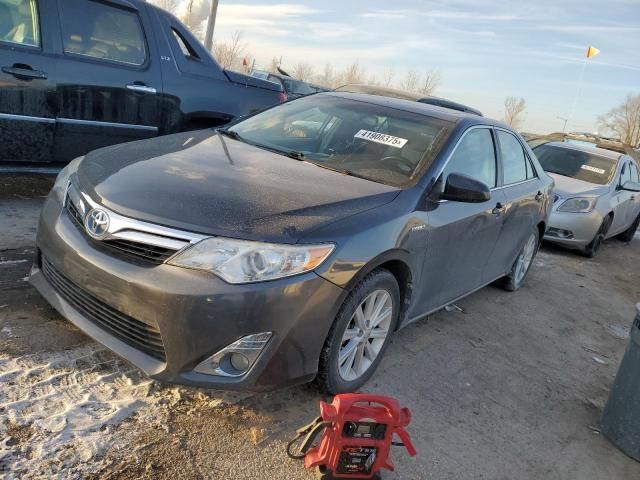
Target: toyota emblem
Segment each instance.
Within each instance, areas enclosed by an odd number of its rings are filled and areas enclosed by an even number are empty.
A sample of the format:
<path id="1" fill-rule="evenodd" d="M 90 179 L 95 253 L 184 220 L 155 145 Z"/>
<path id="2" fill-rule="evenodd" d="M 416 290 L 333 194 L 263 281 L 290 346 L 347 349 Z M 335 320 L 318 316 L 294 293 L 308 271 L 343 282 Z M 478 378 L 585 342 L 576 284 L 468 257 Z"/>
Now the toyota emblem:
<path id="1" fill-rule="evenodd" d="M 102 239 L 108 233 L 109 225 L 109 216 L 104 210 L 97 208 L 93 208 L 87 215 L 85 219 L 85 230 L 90 236 L 96 239 Z"/>

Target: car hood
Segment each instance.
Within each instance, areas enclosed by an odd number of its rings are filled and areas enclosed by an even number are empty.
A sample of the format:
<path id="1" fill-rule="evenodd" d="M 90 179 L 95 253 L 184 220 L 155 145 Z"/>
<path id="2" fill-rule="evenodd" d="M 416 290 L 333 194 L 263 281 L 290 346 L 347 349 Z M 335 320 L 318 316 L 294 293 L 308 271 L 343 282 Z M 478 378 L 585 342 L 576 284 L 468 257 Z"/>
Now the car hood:
<path id="1" fill-rule="evenodd" d="M 555 182 L 554 192 L 563 197 L 580 195 L 595 196 L 603 195 L 609 191 L 609 185 L 600 185 L 554 173 L 547 173 Z"/>
<path id="2" fill-rule="evenodd" d="M 400 189 L 324 169 L 310 163 L 299 161 L 234 140 L 210 130 L 178 134 L 104 148 L 91 153 L 80 163 L 76 175 L 77 186 L 96 202 L 122 215 L 162 225 L 200 233 L 256 240 L 294 243 L 307 233 L 333 222 L 388 203 L 398 195 Z"/>

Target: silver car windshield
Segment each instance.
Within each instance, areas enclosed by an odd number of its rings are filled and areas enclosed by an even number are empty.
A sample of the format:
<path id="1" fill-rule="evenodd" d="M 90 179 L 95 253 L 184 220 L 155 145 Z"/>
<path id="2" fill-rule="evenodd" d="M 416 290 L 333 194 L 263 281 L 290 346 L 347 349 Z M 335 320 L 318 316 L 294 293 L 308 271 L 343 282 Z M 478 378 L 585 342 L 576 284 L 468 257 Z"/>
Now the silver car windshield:
<path id="1" fill-rule="evenodd" d="M 344 98 L 318 94 L 283 104 L 249 118 L 229 128 L 237 137 L 248 143 L 327 168 L 389 185 L 402 187 L 411 184 L 417 176 L 429 166 L 453 128 L 453 123 L 429 116 Z"/>
<path id="2" fill-rule="evenodd" d="M 606 185 L 612 180 L 617 164 L 617 160 L 594 154 L 583 151 L 549 145 L 540 145 L 534 149 L 535 154 L 543 168 L 546 172 L 553 173 L 585 181 L 591 183 L 601 185 Z"/>

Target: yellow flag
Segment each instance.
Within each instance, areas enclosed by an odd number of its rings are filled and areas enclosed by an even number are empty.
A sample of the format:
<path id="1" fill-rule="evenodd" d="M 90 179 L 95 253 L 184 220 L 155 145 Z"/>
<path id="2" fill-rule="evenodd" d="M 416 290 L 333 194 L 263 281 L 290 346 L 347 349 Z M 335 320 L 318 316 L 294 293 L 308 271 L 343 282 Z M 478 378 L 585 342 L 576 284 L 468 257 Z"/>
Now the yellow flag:
<path id="1" fill-rule="evenodd" d="M 600 52 L 600 50 L 592 46 L 589 46 L 587 52 L 587 58 L 591 58 L 599 54 Z"/>

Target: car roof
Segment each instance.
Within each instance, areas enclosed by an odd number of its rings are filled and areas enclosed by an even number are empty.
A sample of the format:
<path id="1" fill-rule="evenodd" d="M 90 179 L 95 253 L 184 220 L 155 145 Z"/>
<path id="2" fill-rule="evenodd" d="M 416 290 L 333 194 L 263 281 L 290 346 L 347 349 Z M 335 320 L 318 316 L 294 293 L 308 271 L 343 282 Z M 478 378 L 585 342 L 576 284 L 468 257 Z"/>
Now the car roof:
<path id="1" fill-rule="evenodd" d="M 335 90 L 328 92 L 322 92 L 315 95 L 327 95 L 350 99 L 372 104 L 433 117 L 454 123 L 464 123 L 469 125 L 476 124 L 494 126 L 513 131 L 513 129 L 501 122 L 474 114 L 410 100 L 372 94 L 344 92 Z"/>
<path id="2" fill-rule="evenodd" d="M 556 141 L 540 144 L 539 146 L 550 146 L 594 154 L 599 156 L 608 158 L 614 160 L 618 160 L 620 157 L 625 156 L 624 154 L 614 151 L 594 146 L 594 147 Z"/>
<path id="3" fill-rule="evenodd" d="M 480 111 L 472 107 L 447 99 L 439 97 L 431 96 L 393 88 L 362 84 L 349 84 L 336 88 L 335 91 L 360 93 L 390 97 L 431 104 L 483 116 Z"/>

